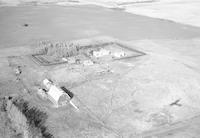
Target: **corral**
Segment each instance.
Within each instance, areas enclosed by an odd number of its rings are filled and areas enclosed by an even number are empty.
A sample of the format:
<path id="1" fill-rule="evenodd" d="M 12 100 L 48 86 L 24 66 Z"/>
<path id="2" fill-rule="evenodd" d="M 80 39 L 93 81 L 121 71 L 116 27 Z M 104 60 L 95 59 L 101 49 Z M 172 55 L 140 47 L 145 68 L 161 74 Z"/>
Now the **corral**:
<path id="1" fill-rule="evenodd" d="M 86 63 L 88 60 L 94 63 L 102 62 L 107 61 L 119 60 L 129 58 L 138 57 L 146 54 L 142 52 L 131 48 L 126 46 L 119 42 L 114 42 L 110 41 L 112 42 L 93 44 L 85 45 L 77 44 L 73 44 L 73 42 L 64 44 L 62 43 L 51 44 L 51 43 L 47 44 L 43 44 L 42 48 L 39 53 L 33 54 L 32 57 L 36 63 L 43 66 L 47 66 L 66 63 L 67 64 L 71 64 Z M 71 49 L 69 48 L 65 48 L 67 47 L 71 47 Z"/>

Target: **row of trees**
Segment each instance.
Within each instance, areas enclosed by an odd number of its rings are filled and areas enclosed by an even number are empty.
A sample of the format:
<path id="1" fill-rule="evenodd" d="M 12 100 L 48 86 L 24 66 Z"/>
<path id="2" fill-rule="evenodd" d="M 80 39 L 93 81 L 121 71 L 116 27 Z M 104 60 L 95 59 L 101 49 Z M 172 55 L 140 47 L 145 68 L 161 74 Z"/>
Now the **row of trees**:
<path id="1" fill-rule="evenodd" d="M 62 57 L 68 57 L 78 55 L 80 48 L 80 46 L 71 42 L 64 43 L 64 42 L 53 43 L 49 41 L 45 41 L 44 43 L 44 41 L 39 44 L 39 50 L 36 52 L 40 54 L 45 54 L 49 56 Z"/>

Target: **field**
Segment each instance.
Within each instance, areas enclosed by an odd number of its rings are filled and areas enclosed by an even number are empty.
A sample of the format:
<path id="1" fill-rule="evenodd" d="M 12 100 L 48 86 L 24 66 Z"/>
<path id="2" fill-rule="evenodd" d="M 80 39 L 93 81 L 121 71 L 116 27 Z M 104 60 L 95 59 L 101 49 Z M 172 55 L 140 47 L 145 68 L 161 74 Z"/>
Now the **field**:
<path id="1" fill-rule="evenodd" d="M 64 7 L 49 5 L 31 6 L 33 5 L 16 7 L 1 7 L 0 10 L 0 49 L 0 76 L 1 116 L 0 120 L 1 124 L 0 137 L 22 137 L 28 134 L 42 134 L 37 137 L 48 137 L 43 134 L 47 133 L 53 137 L 57 138 L 76 137 L 112 137 L 159 137 L 173 138 L 182 137 L 191 138 L 200 136 L 199 130 L 200 120 L 199 116 L 200 112 L 200 97 L 199 93 L 200 87 L 200 58 L 199 56 L 200 32 L 199 28 L 163 20 L 157 19 L 131 14 L 118 10 L 99 7 L 89 5 L 85 6 L 68 6 Z M 94 46 L 85 54 L 89 57 L 83 60 L 92 59 L 92 64 L 84 64 L 78 60 L 76 64 L 70 65 L 68 59 L 69 55 L 56 49 L 44 58 L 51 62 L 58 58 L 65 58 L 66 63 L 45 66 L 37 64 L 31 56 L 37 54 L 39 43 L 42 41 L 49 41 L 53 43 L 62 43 L 72 41 L 81 45 L 90 45 Z M 75 110 L 70 104 L 56 109 L 51 102 L 38 96 L 38 90 L 42 85 L 42 81 L 46 78 L 52 80 L 57 86 L 64 87 L 71 91 L 74 96 L 73 102 L 78 106 L 79 111 Z M 130 55 L 139 53 L 143 55 L 129 58 L 123 58 L 119 60 L 107 60 L 107 54 L 103 59 L 94 57 L 90 58 L 92 52 L 101 52 L 102 48 L 95 48 L 96 44 L 96 43 L 111 42 L 116 41 L 127 47 L 125 49 L 115 43 L 105 47 L 104 52 L 109 51 L 116 53 L 124 53 L 122 56 Z M 29 115 L 33 113 L 41 115 L 39 118 Z M 27 120 L 35 120 L 28 123 L 23 123 Z M 23 99 L 18 102 L 14 99 Z M 43 123 L 34 123 L 38 120 Z M 26 128 L 31 126 L 31 130 Z"/>

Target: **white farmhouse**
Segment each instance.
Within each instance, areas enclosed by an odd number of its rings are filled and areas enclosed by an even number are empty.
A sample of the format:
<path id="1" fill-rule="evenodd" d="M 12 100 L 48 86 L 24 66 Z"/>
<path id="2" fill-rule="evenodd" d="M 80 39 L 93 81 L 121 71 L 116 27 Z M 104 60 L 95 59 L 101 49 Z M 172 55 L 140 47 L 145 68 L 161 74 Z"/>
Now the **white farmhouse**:
<path id="1" fill-rule="evenodd" d="M 96 57 L 97 58 L 104 56 L 109 55 L 111 52 L 105 49 L 101 49 L 98 51 L 93 51 L 92 55 Z"/>

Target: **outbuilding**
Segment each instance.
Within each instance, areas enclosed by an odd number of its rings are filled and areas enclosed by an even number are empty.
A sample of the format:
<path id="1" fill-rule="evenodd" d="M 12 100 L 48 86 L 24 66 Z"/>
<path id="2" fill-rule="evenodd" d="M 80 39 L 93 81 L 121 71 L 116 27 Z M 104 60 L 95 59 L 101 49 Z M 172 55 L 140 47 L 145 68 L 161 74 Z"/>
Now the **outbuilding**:
<path id="1" fill-rule="evenodd" d="M 66 102 L 69 102 L 71 98 L 70 97 L 67 93 L 66 93 L 60 88 L 55 85 L 50 81 L 48 79 L 44 79 L 46 80 L 43 80 L 43 83 L 47 90 L 47 94 L 48 98 L 56 107 L 66 104 Z"/>

